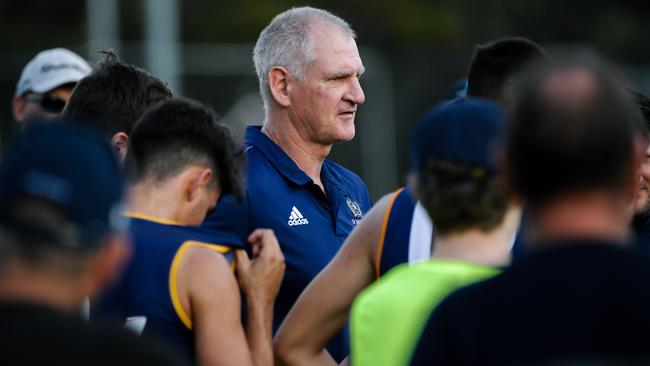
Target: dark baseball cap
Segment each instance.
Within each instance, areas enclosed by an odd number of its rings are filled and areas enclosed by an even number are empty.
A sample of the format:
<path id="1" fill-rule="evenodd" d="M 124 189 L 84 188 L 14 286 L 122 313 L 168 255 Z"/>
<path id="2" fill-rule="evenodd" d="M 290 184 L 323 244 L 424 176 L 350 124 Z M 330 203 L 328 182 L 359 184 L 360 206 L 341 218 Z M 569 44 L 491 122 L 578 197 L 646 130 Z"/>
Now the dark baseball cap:
<path id="1" fill-rule="evenodd" d="M 461 98 L 453 101 L 440 104 L 435 107 L 420 120 L 412 139 L 412 159 L 413 171 L 419 174 L 425 167 L 428 160 L 433 159 L 453 161 L 484 169 L 489 172 L 494 170 L 494 149 L 500 138 L 504 127 L 505 113 L 499 105 L 491 101 L 477 98 Z"/>
<path id="2" fill-rule="evenodd" d="M 31 241 L 73 247 L 86 247 L 96 245 L 104 235 L 116 230 L 122 230 L 121 205 L 124 189 L 124 181 L 117 160 L 106 139 L 97 131 L 75 124 L 62 122 L 58 123 L 36 123 L 25 130 L 9 145 L 0 164 L 0 225 L 4 231 L 26 233 Z M 24 210 L 27 201 L 42 203 L 56 212 L 60 219 L 56 225 L 48 224 L 39 219 L 38 212 Z"/>

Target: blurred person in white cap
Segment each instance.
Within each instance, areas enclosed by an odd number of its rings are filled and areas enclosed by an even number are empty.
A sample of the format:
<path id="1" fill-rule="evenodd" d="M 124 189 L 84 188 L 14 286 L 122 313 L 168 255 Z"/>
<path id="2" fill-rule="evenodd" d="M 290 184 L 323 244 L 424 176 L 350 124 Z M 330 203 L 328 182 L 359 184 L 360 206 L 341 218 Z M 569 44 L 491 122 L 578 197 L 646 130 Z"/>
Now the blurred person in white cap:
<path id="1" fill-rule="evenodd" d="M 15 121 L 21 123 L 31 120 L 37 119 L 55 120 L 59 115 L 69 98 L 76 83 L 92 71 L 91 66 L 82 58 L 70 50 L 63 48 L 55 48 L 40 52 L 25 66 L 16 87 L 15 95 L 12 101 L 12 108 Z"/>

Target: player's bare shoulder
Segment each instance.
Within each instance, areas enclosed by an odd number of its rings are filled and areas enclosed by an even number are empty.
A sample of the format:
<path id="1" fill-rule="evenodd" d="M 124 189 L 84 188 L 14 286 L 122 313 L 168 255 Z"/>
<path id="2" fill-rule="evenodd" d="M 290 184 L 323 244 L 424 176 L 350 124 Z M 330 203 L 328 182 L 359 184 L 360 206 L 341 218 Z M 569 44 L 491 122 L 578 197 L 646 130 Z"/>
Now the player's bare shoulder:
<path id="1" fill-rule="evenodd" d="M 385 195 L 369 210 L 359 224 L 355 229 L 359 233 L 354 237 L 351 235 L 348 241 L 353 242 L 357 242 L 351 245 L 357 245 L 364 246 L 368 251 L 370 258 L 374 259 L 379 251 L 388 216 L 394 199 L 400 190 Z"/>

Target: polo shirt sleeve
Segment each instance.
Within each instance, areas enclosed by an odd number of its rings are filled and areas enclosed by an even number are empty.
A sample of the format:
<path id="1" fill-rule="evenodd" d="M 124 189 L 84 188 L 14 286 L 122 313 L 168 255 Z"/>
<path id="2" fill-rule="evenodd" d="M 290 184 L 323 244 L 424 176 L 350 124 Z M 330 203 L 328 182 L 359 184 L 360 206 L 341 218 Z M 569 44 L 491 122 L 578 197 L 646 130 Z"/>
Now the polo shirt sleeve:
<path id="1" fill-rule="evenodd" d="M 250 224 L 250 216 L 248 195 L 247 193 L 241 203 L 238 203 L 236 197 L 229 195 L 223 195 L 215 208 L 206 218 L 201 227 L 209 229 L 233 234 L 237 236 L 243 243 L 247 243 L 247 239 L 251 231 Z"/>

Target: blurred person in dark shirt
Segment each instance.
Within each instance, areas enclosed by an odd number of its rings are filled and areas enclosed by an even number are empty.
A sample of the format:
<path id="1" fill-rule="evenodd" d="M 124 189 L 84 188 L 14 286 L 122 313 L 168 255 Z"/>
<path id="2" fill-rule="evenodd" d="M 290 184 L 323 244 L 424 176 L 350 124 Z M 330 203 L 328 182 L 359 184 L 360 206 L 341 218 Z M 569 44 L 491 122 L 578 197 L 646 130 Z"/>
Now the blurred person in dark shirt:
<path id="1" fill-rule="evenodd" d="M 617 362 L 647 358 L 650 354 L 650 295 L 646 287 L 650 279 L 650 258 L 634 248 L 629 227 L 633 204 L 638 188 L 638 176 L 645 145 L 645 129 L 638 109 L 619 77 L 594 56 L 554 61 L 531 72 L 516 89 L 512 116 L 507 128 L 503 166 L 509 186 L 527 205 L 529 212 L 528 241 L 529 253 L 498 276 L 457 291 L 440 304 L 429 320 L 412 361 L 413 365 L 500 365 L 551 362 L 610 360 Z"/>
<path id="2" fill-rule="evenodd" d="M 0 167 L 0 323 L 2 327 L 0 346 L 4 364 L 19 364 L 114 365 L 118 364 L 169 365 L 177 363 L 153 346 L 140 341 L 127 330 L 100 325 L 90 325 L 82 319 L 79 310 L 84 299 L 97 293 L 117 276 L 130 250 L 119 219 L 119 214 L 124 188 L 116 158 L 99 133 L 65 123 L 34 123 L 9 146 Z"/>

